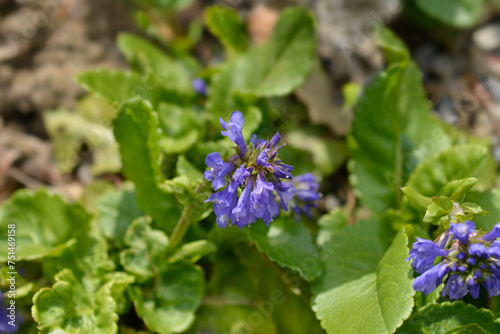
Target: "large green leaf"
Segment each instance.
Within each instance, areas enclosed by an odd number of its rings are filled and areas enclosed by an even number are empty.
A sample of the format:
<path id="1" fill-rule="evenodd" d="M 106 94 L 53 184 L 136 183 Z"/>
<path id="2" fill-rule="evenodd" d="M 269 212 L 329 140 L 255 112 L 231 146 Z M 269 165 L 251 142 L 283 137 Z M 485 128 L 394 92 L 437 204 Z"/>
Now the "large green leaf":
<path id="1" fill-rule="evenodd" d="M 268 226 L 262 223 L 254 224 L 247 229 L 247 233 L 250 240 L 254 242 L 257 248 L 268 256 L 272 261 L 276 262 L 282 266 L 290 268 L 297 271 L 304 279 L 310 281 L 322 274 L 323 264 L 319 257 L 318 249 L 313 242 L 310 232 L 304 225 L 297 222 L 290 216 L 285 216 L 274 221 Z"/>
<path id="2" fill-rule="evenodd" d="M 459 28 L 463 28 L 472 26 L 478 22 L 483 11 L 483 0 L 441 0 L 437 1 L 433 0 L 416 0 L 416 5 L 425 13 L 432 18 L 440 22 L 440 23 Z"/>
<path id="3" fill-rule="evenodd" d="M 37 292 L 33 298 L 33 302 L 32 313 L 33 317 L 38 324 L 38 328 L 41 334 L 64 333 L 80 334 L 97 333 L 108 334 L 117 333 L 117 323 L 118 317 L 116 313 L 116 304 L 108 287 L 103 287 L 96 292 L 95 295 L 89 295 L 81 284 L 69 269 L 65 269 L 56 275 L 56 282 L 52 288 L 43 288 Z"/>
<path id="4" fill-rule="evenodd" d="M 80 235 L 89 228 L 89 223 L 92 217 L 79 204 L 68 204 L 58 195 L 50 195 L 46 190 L 42 189 L 35 192 L 24 190 L 17 191 L 10 199 L 5 202 L 0 210 L 0 228 L 2 232 L 2 238 L 0 238 L 0 261 L 6 262 L 8 250 L 8 230 L 14 230 L 15 236 L 15 247 L 16 260 L 32 260 L 51 255 L 55 256 L 60 254 L 67 247 L 75 243 Z M 12 223 L 15 227 L 11 228 Z"/>
<path id="5" fill-rule="evenodd" d="M 205 17 L 207 25 L 211 32 L 213 34 L 221 41 L 230 57 L 238 55 L 246 50 L 248 42 L 245 25 L 238 17 L 238 14 L 233 10 L 219 6 L 212 6 L 205 10 Z"/>
<path id="6" fill-rule="evenodd" d="M 217 121 L 219 116 L 227 120 L 231 112 L 238 108 L 245 114 L 247 104 L 236 104 L 233 94 L 237 92 L 263 97 L 279 96 L 288 94 L 303 83 L 307 75 L 312 68 L 316 43 L 315 23 L 311 12 L 303 8 L 293 8 L 284 10 L 275 26 L 273 34 L 268 41 L 254 48 L 247 53 L 222 68 L 220 72 L 214 76 L 209 93 L 209 103 L 208 108 Z"/>
<path id="7" fill-rule="evenodd" d="M 500 333 L 500 321 L 494 319 L 493 314 L 488 310 L 476 308 L 472 305 L 460 302 L 447 302 L 439 304 L 432 304 L 420 310 L 412 315 L 397 332 L 402 334 L 407 333 L 430 333 L 435 334 L 458 333 L 479 333 L 472 331 L 473 332 L 460 331 L 468 325 L 475 325 L 485 333 Z"/>
<path id="8" fill-rule="evenodd" d="M 122 105 L 116 118 L 113 122 L 114 133 L 120 147 L 124 175 L 135 184 L 137 195 L 137 202 L 143 211 L 152 216 L 156 223 L 168 231 L 172 230 L 180 216 L 180 212 L 176 205 L 176 201 L 174 196 L 163 191 L 159 186 L 165 180 L 161 170 L 161 153 L 159 145 L 161 133 L 157 114 L 152 109 L 151 104 L 144 100 L 133 99 Z"/>
<path id="9" fill-rule="evenodd" d="M 402 193 L 400 189 L 404 184 L 407 177 L 416 165 L 431 155 L 449 147 L 451 143 L 449 138 L 436 120 L 431 116 L 429 103 L 422 88 L 420 70 L 412 61 L 392 65 L 387 71 L 381 73 L 370 85 L 356 107 L 352 130 L 349 137 L 349 142 L 352 153 L 350 180 L 364 204 L 374 212 L 382 214 L 386 209 L 400 206 Z"/>
<path id="10" fill-rule="evenodd" d="M 133 220 L 143 215 L 142 212 L 136 203 L 136 195 L 135 191 L 123 189 L 119 189 L 103 195 L 97 202 L 96 207 L 99 213 L 98 218 L 99 225 L 102 232 L 107 238 L 111 239 L 119 245 L 123 245 L 123 240 L 126 230 Z"/>
<path id="11" fill-rule="evenodd" d="M 146 325 L 151 331 L 163 334 L 178 333 L 183 332 L 189 328 L 194 320 L 194 313 L 201 303 L 204 292 L 204 276 L 202 270 L 190 263 L 184 262 L 177 262 L 172 264 L 165 270 L 159 273 L 155 281 L 155 285 L 153 290 L 142 290 L 138 287 L 134 287 L 130 292 L 138 315 L 143 319 Z"/>
<path id="12" fill-rule="evenodd" d="M 414 303 L 413 299 L 414 291 L 412 287 L 412 273 L 410 265 L 405 260 L 409 254 L 407 237 L 404 230 L 400 231 L 387 251 L 385 238 L 380 236 L 382 231 L 375 220 L 360 221 L 354 226 L 347 227 L 343 232 L 333 235 L 322 254 L 325 259 L 326 269 L 324 275 L 312 284 L 315 295 L 313 302 L 313 307 L 324 328 L 330 333 L 393 333 L 411 313 Z"/>
<path id="13" fill-rule="evenodd" d="M 443 194 L 446 184 L 454 180 L 472 177 L 476 177 L 480 180 L 492 180 L 495 172 L 486 170 L 486 173 L 482 173 L 490 158 L 489 150 L 482 145 L 462 145 L 453 147 L 437 155 L 433 156 L 417 167 L 409 178 L 406 185 L 412 188 L 419 193 L 425 196 L 437 196 Z"/>
<path id="14" fill-rule="evenodd" d="M 192 89 L 190 81 L 189 73 L 182 63 L 172 59 L 162 50 L 146 40 L 140 37 L 127 33 L 121 33 L 118 37 L 117 43 L 120 49 L 132 66 L 144 74 L 153 74 L 160 84 L 170 90 L 179 91 L 190 93 Z"/>

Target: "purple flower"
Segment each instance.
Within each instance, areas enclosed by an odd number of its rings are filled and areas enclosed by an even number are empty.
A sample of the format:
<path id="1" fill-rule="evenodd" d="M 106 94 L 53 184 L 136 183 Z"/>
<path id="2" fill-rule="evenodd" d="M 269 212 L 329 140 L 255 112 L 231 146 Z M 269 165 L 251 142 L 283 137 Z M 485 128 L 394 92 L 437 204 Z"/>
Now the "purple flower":
<path id="1" fill-rule="evenodd" d="M 483 275 L 485 276 L 482 283 L 483 285 L 486 289 L 487 290 L 490 297 L 497 296 L 500 294 L 500 282 L 497 276 L 493 274 L 491 275 Z"/>
<path id="2" fill-rule="evenodd" d="M 289 183 L 293 184 L 296 191 L 295 196 L 290 204 L 294 213 L 294 216 L 297 221 L 301 221 L 301 215 L 304 214 L 309 218 L 312 218 L 312 209 L 317 208 L 317 204 L 321 196 L 318 191 L 319 189 L 319 184 L 315 176 L 311 173 L 305 173 L 307 174 L 302 174 L 296 177 Z"/>
<path id="3" fill-rule="evenodd" d="M 194 91 L 200 95 L 205 96 L 207 95 L 207 86 L 205 81 L 201 78 L 196 78 L 191 81 L 191 83 L 194 90 Z"/>
<path id="4" fill-rule="evenodd" d="M 221 126 L 225 131 L 221 131 L 221 134 L 228 137 L 234 143 L 238 145 L 240 151 L 239 154 L 241 158 L 244 158 L 248 150 L 242 133 L 242 129 L 244 125 L 244 117 L 242 113 L 238 111 L 233 112 L 230 118 L 229 124 L 227 123 L 221 118 L 219 118 Z"/>
<path id="5" fill-rule="evenodd" d="M 470 236 L 475 230 L 475 224 L 471 221 L 466 221 L 465 223 L 451 224 L 450 225 L 450 231 L 453 235 L 454 238 L 458 240 L 463 244 L 467 244 Z"/>
<path id="6" fill-rule="evenodd" d="M 278 156 L 280 149 L 285 145 L 279 145 L 281 137 L 278 132 L 269 140 L 258 139 L 254 134 L 248 145 L 244 141 L 242 131 L 245 121 L 241 112 L 236 111 L 231 114 L 229 122 L 220 119 L 221 126 L 225 131 L 220 132 L 237 144 L 236 150 L 237 154 L 229 158 L 230 163 L 224 162 L 218 153 L 212 153 L 207 156 L 206 164 L 211 168 L 205 172 L 205 178 L 213 183 L 214 189 L 220 191 L 211 195 L 207 201 L 213 202 L 218 225 L 224 227 L 233 224 L 241 228 L 254 223 L 257 219 L 261 219 L 268 225 L 273 219 L 279 215 L 281 209 L 288 211 L 289 206 L 297 192 L 296 186 L 291 182 L 293 166 L 283 163 Z M 316 202 L 319 198 L 317 191 L 319 186 L 312 175 L 298 177 L 302 182 L 301 194 L 296 199 L 302 203 L 295 205 L 296 209 L 302 210 L 309 215 L 311 209 L 317 206 Z M 230 182 L 228 186 L 222 190 L 226 180 Z"/>
<path id="7" fill-rule="evenodd" d="M 231 214 L 232 209 L 236 206 L 237 200 L 237 192 L 239 183 L 235 181 L 230 183 L 226 188 L 219 192 L 213 193 L 205 202 L 209 201 L 214 203 L 214 212 L 217 217 L 216 221 L 219 227 L 227 227 Z"/>
<path id="8" fill-rule="evenodd" d="M 273 193 L 274 187 L 272 183 L 265 181 L 265 177 L 259 174 L 256 179 L 255 187 L 254 187 L 250 196 L 250 210 L 252 214 L 259 218 L 264 219 L 264 222 L 268 225 L 277 214 L 273 216 L 273 213 L 275 213 L 274 204 L 271 206 L 272 212 L 269 211 L 268 204 L 271 200 L 274 195 Z"/>
<path id="9" fill-rule="evenodd" d="M 281 207 L 286 211 L 288 211 L 288 205 L 293 199 L 296 194 L 296 189 L 293 183 L 289 182 L 285 183 L 280 181 L 276 181 L 278 182 L 273 182 L 275 188 L 278 194 L 281 199 Z"/>
<path id="10" fill-rule="evenodd" d="M 230 163 L 225 163 L 218 152 L 214 152 L 206 156 L 205 164 L 211 169 L 204 172 L 204 176 L 208 181 L 212 181 L 212 183 L 214 190 L 217 190 L 225 185 L 225 177 L 228 173 L 232 172 L 235 168 L 234 164 Z"/>
<path id="11" fill-rule="evenodd" d="M 270 151 L 270 149 L 265 149 L 257 156 L 256 163 L 259 165 L 264 167 L 268 167 L 271 165 L 268 161 L 269 157 L 268 154 Z"/>
<path id="12" fill-rule="evenodd" d="M 486 259 L 490 257 L 490 255 L 487 248 L 482 244 L 477 243 L 475 244 L 471 244 L 468 249 L 468 251 L 471 256 L 475 256 L 482 259 Z"/>
<path id="13" fill-rule="evenodd" d="M 495 240 L 500 237 L 500 223 L 497 223 L 490 232 L 483 236 L 482 239 L 482 240 L 487 241 L 491 241 Z"/>
<path id="14" fill-rule="evenodd" d="M 446 263 L 441 263 L 428 270 L 418 277 L 413 281 L 413 286 L 414 290 L 419 291 L 423 291 L 427 295 L 436 289 L 442 282 L 444 277 L 449 273 L 450 269 Z"/>
<path id="15" fill-rule="evenodd" d="M 480 236 L 480 232 L 475 230 L 475 225 L 472 221 L 468 221 L 464 224 L 451 224 L 449 230 L 443 233 L 436 243 L 429 240 L 418 238 L 410 252 L 410 256 L 407 260 L 413 259 L 412 265 L 416 271 L 423 274 L 416 278 L 413 283 L 414 289 L 428 294 L 444 281 L 445 285 L 441 296 L 448 296 L 452 299 L 460 299 L 470 293 L 473 298 L 478 298 L 481 284 L 487 290 L 490 296 L 496 296 L 500 294 L 500 241 L 485 240 L 485 238 Z M 457 241 L 449 244 L 441 242 L 451 234 Z M 441 261 L 434 267 L 434 262 L 438 256 L 442 257 Z"/>
<path id="16" fill-rule="evenodd" d="M 250 196 L 252 188 L 247 185 L 243 190 L 238 200 L 237 204 L 231 212 L 231 219 L 232 223 L 239 227 L 240 229 L 247 225 L 249 225 L 256 221 L 257 217 L 250 211 Z"/>
<path id="17" fill-rule="evenodd" d="M 414 269 L 419 273 L 423 273 L 429 269 L 434 266 L 434 262 L 437 257 L 442 257 L 447 255 L 450 252 L 441 248 L 435 243 L 429 240 L 423 239 L 417 237 L 417 241 L 413 245 L 413 247 L 410 251 L 410 256 L 405 260 L 408 261 L 413 260 L 411 264 Z"/>

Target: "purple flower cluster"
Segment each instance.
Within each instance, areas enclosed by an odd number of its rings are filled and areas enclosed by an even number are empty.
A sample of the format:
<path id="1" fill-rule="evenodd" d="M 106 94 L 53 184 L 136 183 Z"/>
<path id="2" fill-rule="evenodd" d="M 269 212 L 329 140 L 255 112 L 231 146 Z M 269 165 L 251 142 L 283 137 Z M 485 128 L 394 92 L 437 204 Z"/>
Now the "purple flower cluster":
<path id="1" fill-rule="evenodd" d="M 319 183 L 315 176 L 311 173 L 306 173 L 297 176 L 291 180 L 297 190 L 296 195 L 293 199 L 289 204 L 294 214 L 295 219 L 300 222 L 301 218 L 302 212 L 307 218 L 312 218 L 312 213 L 311 209 L 317 208 L 318 202 L 321 197 L 320 193 L 318 192 L 319 188 Z"/>
<path id="2" fill-rule="evenodd" d="M 449 229 L 440 236 L 436 242 L 419 238 L 414 244 L 407 261 L 412 260 L 411 266 L 421 275 L 414 280 L 413 287 L 416 291 L 423 291 L 426 295 L 435 290 L 443 281 L 445 285 L 441 296 L 448 296 L 452 299 L 461 299 L 469 292 L 474 299 L 479 297 L 480 283 L 486 289 L 491 297 L 500 295 L 500 241 L 495 241 L 500 235 L 500 223 L 495 226 L 491 232 L 485 234 L 475 229 L 475 225 L 471 220 L 464 223 L 451 224 Z M 435 265 L 437 257 L 440 261 Z"/>
<path id="3" fill-rule="evenodd" d="M 254 134 L 247 146 L 242 133 L 244 118 L 241 112 L 236 111 L 231 114 L 229 123 L 219 119 L 223 130 L 222 135 L 227 136 L 235 145 L 236 154 L 231 156 L 226 163 L 217 152 L 209 154 L 206 159 L 206 163 L 209 168 L 205 173 L 205 177 L 208 181 L 212 181 L 213 188 L 218 191 L 210 196 L 207 201 L 214 202 L 214 212 L 217 217 L 217 224 L 221 227 L 226 227 L 230 223 L 242 228 L 247 225 L 254 223 L 258 218 L 263 219 L 267 226 L 280 212 L 281 208 L 288 212 L 289 204 L 297 193 L 295 182 L 285 182 L 293 179 L 291 172 L 293 167 L 282 162 L 278 157 L 278 153 L 283 145 L 278 145 L 281 137 L 278 132 L 269 140 L 258 139 Z M 315 198 L 310 192 L 319 187 L 313 186 L 304 186 L 300 193 L 303 199 L 308 199 L 308 208 L 315 206 L 310 202 Z M 306 176 L 305 180 L 311 179 Z M 238 189 L 242 189 L 240 194 Z"/>

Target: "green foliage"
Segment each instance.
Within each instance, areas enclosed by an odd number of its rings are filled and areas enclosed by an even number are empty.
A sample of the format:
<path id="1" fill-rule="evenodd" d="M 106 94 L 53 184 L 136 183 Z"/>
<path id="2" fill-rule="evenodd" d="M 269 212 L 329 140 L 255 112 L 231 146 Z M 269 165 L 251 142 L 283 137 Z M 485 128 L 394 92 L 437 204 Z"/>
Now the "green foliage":
<path id="1" fill-rule="evenodd" d="M 479 21 L 483 11 L 483 0 L 443 0 L 439 1 L 427 0 L 416 0 L 415 3 L 418 8 L 432 19 L 442 24 L 457 28 L 462 28 L 471 27 Z"/>
<path id="2" fill-rule="evenodd" d="M 159 127 L 158 117 L 148 102 L 141 100 L 135 99 L 123 104 L 120 108 L 117 117 L 113 122 L 113 129 L 116 139 L 120 146 L 124 175 L 136 185 L 137 202 L 144 212 L 151 215 L 157 224 L 168 231 L 172 230 L 180 215 L 173 195 L 165 192 L 160 186 L 165 179 L 161 169 L 161 151 L 159 145 L 161 134 Z"/>
<path id="3" fill-rule="evenodd" d="M 323 327 L 330 333 L 393 333 L 411 313 L 414 303 L 413 298 L 414 292 L 412 287 L 411 266 L 404 261 L 408 256 L 408 239 L 404 230 L 400 231 L 389 248 L 387 250 L 387 241 L 380 237 L 381 229 L 374 219 L 360 222 L 334 235 L 325 246 L 322 254 L 326 264 L 326 270 L 322 277 L 313 283 L 314 298 L 313 307 Z"/>
<path id="4" fill-rule="evenodd" d="M 413 290 L 409 250 L 417 236 L 433 239 L 448 228 L 448 223 L 470 219 L 486 232 L 492 229 L 500 215 L 500 192 L 493 187 L 498 167 L 489 152 L 489 140 L 477 139 L 439 121 L 432 114 L 419 67 L 412 61 L 409 49 L 391 30 L 379 27 L 375 40 L 385 55 L 388 66 L 362 91 L 361 82 L 343 85 L 344 107 L 333 103 L 332 89 L 315 56 L 317 30 L 312 12 L 302 7 L 284 9 L 266 42 L 251 47 L 244 20 L 229 8 L 209 7 L 203 12 L 207 28 L 223 44 L 195 45 L 203 31 L 201 16 L 186 25 L 173 11 L 190 3 L 183 1 L 149 1 L 136 16 L 152 41 L 125 32 L 119 35 L 117 45 L 130 64 L 131 72 L 104 69 L 85 71 L 76 80 L 93 95 L 80 101 L 74 112 L 59 109 L 44 115 L 60 171 L 70 174 L 78 167 L 82 145 L 92 149 L 92 172 L 101 178 L 85 188 L 76 205 L 44 190 L 18 191 L 0 207 L 0 229 L 4 235 L 15 224 L 15 268 L 26 269 L 27 275 L 18 279 L 16 302 L 27 323 L 20 331 L 35 326 L 21 309 L 33 301 L 32 314 L 41 333 L 161 333 L 262 333 L 500 333 L 500 322 L 491 312 L 474 307 L 487 305 L 483 294 L 478 301 L 446 302 L 440 295 L 443 285 L 427 296 Z M 322 177 L 321 190 L 324 194 L 314 217 L 299 223 L 292 219 L 293 213 L 282 213 L 268 226 L 260 219 L 243 231 L 234 226 L 219 229 L 212 214 L 213 204 L 205 202 L 214 189 L 204 176 L 206 154 L 218 151 L 224 159 L 231 159 L 234 144 L 220 134 L 219 116 L 227 121 L 236 108 L 245 114 L 244 138 L 248 140 L 254 133 L 267 138 L 279 131 L 287 145 L 280 153 L 280 160 L 294 166 L 293 176 L 310 171 Z M 479 19 L 482 1 L 415 1 L 410 5 L 442 24 L 458 27 L 470 26 Z M 204 70 L 189 52 L 195 49 L 198 56 L 208 47 L 224 48 L 226 61 Z M 0 284 L 3 292 L 9 289 L 7 259 L 10 239 L 0 237 Z M 192 78 L 204 78 L 209 96 L 193 90 Z M 340 137 L 346 133 L 353 115 L 352 129 L 346 139 Z M 314 117 L 315 108 L 322 108 L 319 120 Z M 352 189 L 344 182 L 347 172 Z M 298 89 L 297 99 L 289 95 Z M 96 142 L 93 133 L 103 137 Z"/>
<path id="5" fill-rule="evenodd" d="M 122 33 L 118 36 L 117 43 L 120 49 L 130 63 L 133 69 L 145 75 L 150 73 L 157 83 L 169 90 L 190 93 L 192 90 L 188 71 L 181 62 L 172 59 L 166 55 L 166 53 L 146 40 L 128 33 Z"/>
<path id="6" fill-rule="evenodd" d="M 150 219 L 142 217 L 133 221 L 127 230 L 124 239 L 124 243 L 130 247 L 120 253 L 120 263 L 127 271 L 137 276 L 138 280 L 145 280 L 153 276 L 163 266 L 164 262 L 163 256 L 167 248 L 169 241 L 167 236 L 162 231 L 150 229 Z"/>
<path id="7" fill-rule="evenodd" d="M 190 263 L 182 262 L 176 262 L 157 274 L 153 290 L 142 290 L 137 286 L 132 288 L 130 291 L 137 313 L 144 321 L 146 325 L 150 330 L 161 334 L 178 333 L 187 330 L 194 320 L 194 312 L 201 302 L 204 292 L 204 279 L 202 270 Z"/>
<path id="8" fill-rule="evenodd" d="M 383 50 L 387 63 L 390 64 L 407 61 L 406 60 L 410 59 L 410 53 L 408 49 L 400 39 L 394 35 L 394 34 L 389 28 L 379 27 L 377 33 L 376 37 L 376 41 L 379 47 Z"/>
<path id="9" fill-rule="evenodd" d="M 491 159 L 487 148 L 477 145 L 468 144 L 453 147 L 437 155 L 435 155 L 415 168 L 406 185 L 412 188 L 423 195 L 428 196 L 439 195 L 444 193 L 446 184 L 454 180 L 472 177 L 477 177 L 481 183 L 482 178 L 486 183 L 494 178 L 494 171 L 484 171 L 483 167 L 487 166 L 488 159 Z"/>
<path id="10" fill-rule="evenodd" d="M 131 221 L 143 215 L 136 202 L 136 192 L 122 189 L 121 189 L 106 194 L 101 197 L 96 204 L 96 207 L 99 213 L 99 225 L 104 235 L 108 238 L 119 244 L 122 244 L 125 233 Z"/>
<path id="11" fill-rule="evenodd" d="M 56 275 L 56 282 L 52 288 L 43 288 L 37 292 L 33 299 L 32 316 L 38 323 L 39 333 L 73 333 L 77 334 L 96 333 L 117 333 L 117 323 L 118 317 L 116 313 L 116 303 L 111 296 L 110 289 L 106 286 L 89 295 L 81 284 L 69 269 L 65 269 Z"/>
<path id="12" fill-rule="evenodd" d="M 248 111 L 247 107 L 235 101 L 235 93 L 259 97 L 266 97 L 286 95 L 302 84 L 313 65 L 313 59 L 316 43 L 313 14 L 301 8 L 284 9 L 275 27 L 271 38 L 261 45 L 255 47 L 240 57 L 226 65 L 213 77 L 212 84 L 210 88 L 208 109 L 217 121 L 219 116 L 227 120 L 231 112 L 238 108 L 245 116 Z"/>
<path id="13" fill-rule="evenodd" d="M 252 226 L 247 231 L 249 239 L 254 242 L 257 248 L 271 259 L 280 265 L 295 270 L 305 279 L 310 281 L 322 274 L 323 264 L 319 257 L 318 250 L 313 241 L 309 231 L 303 225 L 298 223 L 291 216 L 274 220 L 269 226 L 262 224 Z M 288 245 L 294 245 L 293 249 Z"/>
<path id="14" fill-rule="evenodd" d="M 381 73 L 370 85 L 357 105 L 352 130 L 349 137 L 349 144 L 352 153 L 350 181 L 356 189 L 364 204 L 374 212 L 380 214 L 392 207 L 400 208 L 401 194 L 400 189 L 404 184 L 409 174 L 416 165 L 434 153 L 447 148 L 450 144 L 449 138 L 443 132 L 438 122 L 432 118 L 429 112 L 429 105 L 420 84 L 421 76 L 415 64 L 411 62 L 395 63 L 386 71 Z M 433 144 L 430 150 L 424 145 L 428 142 Z"/>
<path id="15" fill-rule="evenodd" d="M 207 9 L 205 13 L 205 17 L 207 25 L 211 32 L 221 41 L 230 57 L 234 57 L 245 51 L 247 47 L 247 38 L 245 25 L 238 17 L 237 13 L 227 8 L 216 6 L 212 6 Z"/>
<path id="16" fill-rule="evenodd" d="M 444 333 L 495 333 L 500 331 L 500 322 L 494 320 L 493 314 L 490 311 L 482 309 L 477 309 L 472 305 L 467 305 L 462 302 L 456 302 L 452 303 L 447 302 L 440 304 L 432 304 L 413 314 L 411 318 L 396 332 L 399 333 Z M 472 325 L 481 331 L 465 331 L 465 329 L 472 329 L 471 326 Z"/>
<path id="17" fill-rule="evenodd" d="M 89 223 L 92 217 L 78 204 L 68 204 L 58 195 L 51 195 L 45 190 L 40 190 L 35 193 L 23 190 L 15 193 L 2 207 L 0 211 L 0 228 L 6 236 L 8 230 L 15 230 L 16 241 L 15 248 L 16 260 L 30 260 L 39 259 L 45 256 L 58 256 L 67 247 L 75 243 L 80 235 L 89 228 Z M 1 262 L 7 262 L 8 238 L 4 237 L 0 241 L 1 248 L 0 257 Z M 8 226 L 14 224 L 14 228 Z"/>

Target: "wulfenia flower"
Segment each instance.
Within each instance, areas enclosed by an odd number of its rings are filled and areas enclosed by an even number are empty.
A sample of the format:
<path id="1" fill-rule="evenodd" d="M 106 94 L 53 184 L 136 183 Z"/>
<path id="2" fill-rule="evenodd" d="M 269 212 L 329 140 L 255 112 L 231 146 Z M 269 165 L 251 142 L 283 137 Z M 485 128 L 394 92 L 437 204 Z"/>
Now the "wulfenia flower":
<path id="1" fill-rule="evenodd" d="M 321 197 L 320 193 L 318 192 L 319 188 L 319 182 L 317 178 L 311 173 L 306 173 L 294 177 L 291 181 L 294 185 L 296 190 L 296 194 L 290 201 L 290 206 L 294 214 L 295 219 L 300 222 L 302 213 L 308 218 L 312 218 L 312 209 L 318 207 L 318 202 Z"/>
<path id="2" fill-rule="evenodd" d="M 217 224 L 221 227 L 226 227 L 230 223 L 242 228 L 261 219 L 268 225 L 279 214 L 281 209 L 288 211 L 289 206 L 298 192 L 294 182 L 290 182 L 293 178 L 291 173 L 293 166 L 285 164 L 279 159 L 278 154 L 283 145 L 279 145 L 281 137 L 278 132 L 270 139 L 266 140 L 260 139 L 254 135 L 248 144 L 245 141 L 242 132 L 245 120 L 241 112 L 235 110 L 227 123 L 221 117 L 220 122 L 223 129 L 220 134 L 228 137 L 235 145 L 236 154 L 228 158 L 227 163 L 217 152 L 209 154 L 206 159 L 206 163 L 209 168 L 205 173 L 205 178 L 212 183 L 215 192 L 206 200 L 214 203 L 214 212 L 217 217 Z M 314 196 L 308 193 L 306 187 L 302 189 L 303 197 L 309 200 L 308 207 L 314 207 Z M 318 187 L 312 186 L 309 191 L 315 191 Z M 297 206 L 300 212 L 299 204 L 293 202 L 293 207 Z"/>
<path id="3" fill-rule="evenodd" d="M 486 289 L 491 297 L 500 295 L 500 241 L 495 241 L 500 235 L 500 223 L 495 226 L 492 231 L 486 234 L 475 229 L 475 225 L 471 220 L 464 223 L 451 224 L 449 229 L 440 236 L 436 242 L 419 238 L 414 244 L 407 261 L 412 261 L 411 265 L 417 272 L 422 274 L 413 281 L 413 288 L 417 291 L 423 291 L 426 295 L 435 290 L 441 283 L 445 283 L 441 296 L 448 296 L 452 299 L 460 299 L 470 293 L 474 299 L 479 297 L 480 284 Z"/>

